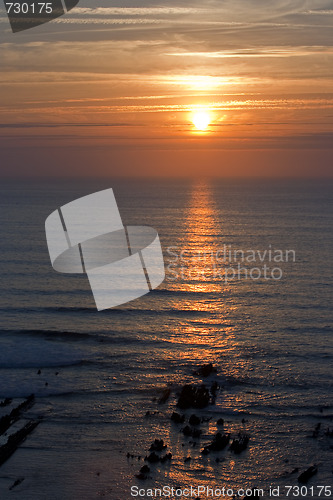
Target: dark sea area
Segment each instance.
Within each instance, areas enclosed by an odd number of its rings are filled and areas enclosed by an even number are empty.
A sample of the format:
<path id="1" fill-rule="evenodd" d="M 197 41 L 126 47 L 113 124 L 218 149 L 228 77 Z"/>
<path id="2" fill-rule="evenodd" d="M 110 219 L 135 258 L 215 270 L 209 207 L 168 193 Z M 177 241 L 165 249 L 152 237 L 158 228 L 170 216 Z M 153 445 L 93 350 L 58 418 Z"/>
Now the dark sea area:
<path id="1" fill-rule="evenodd" d="M 148 488 L 206 486 L 213 488 L 263 488 L 267 499 L 270 486 L 280 488 L 280 498 L 287 498 L 285 485 L 302 487 L 297 477 L 314 464 L 319 470 L 306 484 L 301 498 L 329 498 L 317 485 L 333 486 L 333 390 L 332 304 L 333 182 L 325 180 L 264 180 L 106 179 L 54 180 L 3 180 L 1 187 L 1 203 L 0 401 L 10 397 L 13 402 L 0 408 L 1 418 L 33 392 L 36 402 L 0 439 L 2 446 L 10 434 L 32 419 L 42 419 L 37 427 L 0 468 L 0 499 L 45 500 L 89 500 L 95 499 L 130 500 L 132 487 Z M 124 225 L 148 225 L 158 230 L 164 254 L 166 278 L 163 284 L 143 297 L 113 309 L 97 312 L 86 275 L 60 274 L 53 270 L 49 259 L 44 226 L 46 217 L 60 206 L 82 196 L 112 187 Z M 214 387 L 210 404 L 201 409 L 176 407 L 183 385 Z M 240 433 L 249 437 L 248 447 L 239 454 L 228 448 L 205 455 L 201 452 L 219 432 L 230 436 L 230 444 Z M 153 439 L 163 439 L 173 459 L 150 465 L 146 480 L 137 478 Z M 199 417 L 201 434 L 184 435 L 183 430 L 192 414 Z M 211 363 L 216 369 L 206 377 L 194 373 L 200 366 Z M 186 416 L 180 425 L 169 419 L 174 411 Z M 10 489 L 19 477 L 23 481 Z M 254 254 L 255 261 L 244 260 Z M 200 493 L 200 500 L 210 497 Z M 267 267 L 265 278 L 261 267 Z"/>

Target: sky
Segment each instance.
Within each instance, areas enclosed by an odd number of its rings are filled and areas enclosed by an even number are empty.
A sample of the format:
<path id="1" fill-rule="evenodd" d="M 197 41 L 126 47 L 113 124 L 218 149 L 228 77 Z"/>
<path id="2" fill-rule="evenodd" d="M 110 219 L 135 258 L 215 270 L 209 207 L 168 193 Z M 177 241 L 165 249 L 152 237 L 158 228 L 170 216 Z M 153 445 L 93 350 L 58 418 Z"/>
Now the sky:
<path id="1" fill-rule="evenodd" d="M 333 2 L 325 0 L 224 0 L 151 2 L 147 1 L 80 0 L 77 7 L 62 17 L 38 27 L 12 34 L 3 5 L 0 14 L 0 120 L 1 176 L 178 176 L 207 175 L 226 177 L 327 177 L 333 174 Z M 197 130 L 192 120 L 197 112 L 206 113 L 210 122 L 205 130 Z"/>

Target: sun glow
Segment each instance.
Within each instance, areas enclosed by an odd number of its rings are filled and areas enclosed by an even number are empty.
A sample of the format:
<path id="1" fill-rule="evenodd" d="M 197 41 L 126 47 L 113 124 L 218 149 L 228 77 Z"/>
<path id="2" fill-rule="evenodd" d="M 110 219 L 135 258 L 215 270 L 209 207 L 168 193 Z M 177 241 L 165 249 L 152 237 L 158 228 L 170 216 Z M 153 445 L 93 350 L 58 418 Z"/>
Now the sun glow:
<path id="1" fill-rule="evenodd" d="M 204 111 L 198 111 L 193 114 L 192 118 L 192 122 L 197 130 L 202 131 L 206 131 L 211 121 L 211 118 L 208 112 Z"/>

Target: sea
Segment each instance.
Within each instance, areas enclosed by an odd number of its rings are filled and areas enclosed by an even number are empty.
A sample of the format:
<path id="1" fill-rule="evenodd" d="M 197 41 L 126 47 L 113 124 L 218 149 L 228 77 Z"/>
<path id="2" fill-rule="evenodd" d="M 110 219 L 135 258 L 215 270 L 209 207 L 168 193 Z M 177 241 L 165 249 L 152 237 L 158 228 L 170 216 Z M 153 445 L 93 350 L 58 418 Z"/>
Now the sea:
<path id="1" fill-rule="evenodd" d="M 0 408 L 1 417 L 34 393 L 36 402 L 0 439 L 0 445 L 29 420 L 40 419 L 39 425 L 0 468 L 0 499 L 49 500 L 159 498 L 242 498 L 247 490 L 257 487 L 261 498 L 331 498 L 333 489 L 333 392 L 332 305 L 333 181 L 325 179 L 111 179 L 3 179 L 0 198 L 1 239 L 0 344 L 0 399 L 12 398 L 10 406 Z M 124 225 L 147 225 L 155 228 L 160 237 L 165 264 L 166 279 L 158 288 L 137 299 L 114 308 L 97 311 L 86 274 L 60 274 L 51 267 L 45 235 L 45 220 L 51 212 L 74 199 L 112 187 Z M 217 384 L 216 400 L 203 409 L 179 409 L 176 404 L 184 384 L 212 386 Z M 237 455 L 228 446 L 221 452 L 201 453 L 218 432 L 230 434 L 230 443 L 241 433 L 249 437 L 248 447 Z M 172 453 L 172 459 L 152 465 L 144 460 L 154 439 L 163 439 L 166 453 Z M 182 431 L 193 413 L 202 420 L 199 437 L 185 436 Z M 297 482 L 299 475 L 313 465 L 318 472 L 305 484 Z M 207 378 L 194 374 L 200 367 L 211 362 L 215 370 Z M 185 424 L 177 424 L 169 418 L 174 411 L 185 415 Z M 136 478 L 144 464 L 150 467 L 145 479 Z M 223 417 L 224 426 L 216 424 Z"/>

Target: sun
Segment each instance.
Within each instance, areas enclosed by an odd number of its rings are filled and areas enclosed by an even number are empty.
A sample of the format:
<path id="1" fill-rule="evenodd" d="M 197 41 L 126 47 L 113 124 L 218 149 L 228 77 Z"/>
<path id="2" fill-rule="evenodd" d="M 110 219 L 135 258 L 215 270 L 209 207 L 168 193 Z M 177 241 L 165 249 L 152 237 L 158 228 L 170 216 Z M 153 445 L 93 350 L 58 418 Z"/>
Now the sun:
<path id="1" fill-rule="evenodd" d="M 193 114 L 192 118 L 192 122 L 197 130 L 202 131 L 208 130 L 207 129 L 211 120 L 211 118 L 208 112 L 204 111 L 198 111 Z"/>

